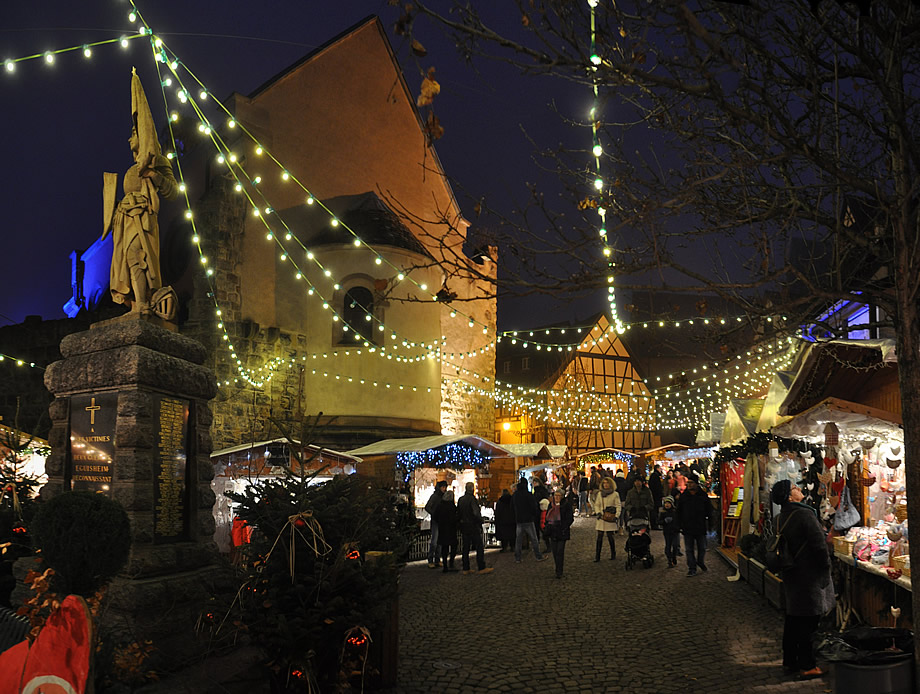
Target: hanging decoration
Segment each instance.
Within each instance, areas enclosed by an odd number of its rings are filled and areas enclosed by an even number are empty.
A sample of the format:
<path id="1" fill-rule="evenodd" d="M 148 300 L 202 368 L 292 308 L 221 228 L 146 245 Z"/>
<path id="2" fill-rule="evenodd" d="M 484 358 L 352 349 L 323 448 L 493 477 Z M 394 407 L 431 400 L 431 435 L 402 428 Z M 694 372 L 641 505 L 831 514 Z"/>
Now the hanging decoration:
<path id="1" fill-rule="evenodd" d="M 611 459 L 626 463 L 632 463 L 638 456 L 623 451 L 613 450 L 608 453 L 588 454 L 579 457 L 579 462 L 584 466 L 599 463 L 607 462 Z"/>
<path id="2" fill-rule="evenodd" d="M 466 469 L 487 467 L 492 459 L 480 451 L 467 445 L 459 443 L 454 443 L 444 446 L 422 451 L 396 452 L 396 464 L 402 471 L 404 475 L 404 481 L 408 481 L 411 474 L 416 468 L 425 467 L 460 469 Z"/>

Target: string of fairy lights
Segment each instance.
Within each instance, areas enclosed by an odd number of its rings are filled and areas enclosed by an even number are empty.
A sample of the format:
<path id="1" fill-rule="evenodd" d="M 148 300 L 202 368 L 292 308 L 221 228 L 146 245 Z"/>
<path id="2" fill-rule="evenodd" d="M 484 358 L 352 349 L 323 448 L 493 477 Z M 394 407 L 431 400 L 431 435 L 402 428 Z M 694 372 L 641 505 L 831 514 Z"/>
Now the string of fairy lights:
<path id="1" fill-rule="evenodd" d="M 603 175 L 601 160 L 603 149 L 600 137 L 600 104 L 598 68 L 603 62 L 597 51 L 596 11 L 600 0 L 587 0 L 590 13 L 590 69 L 593 74 L 592 85 L 593 103 L 590 113 L 592 133 L 592 153 L 594 160 L 595 177 L 593 183 L 595 193 L 601 197 L 596 209 L 600 219 L 598 231 L 602 241 L 602 252 L 607 261 L 607 299 L 610 318 L 616 331 L 620 334 L 626 329 L 618 314 L 616 301 L 613 250 L 610 244 L 606 226 L 607 210 L 602 196 L 608 185 Z"/>
<path id="2" fill-rule="evenodd" d="M 0 364 L 7 362 L 14 364 L 19 367 L 26 367 L 40 370 L 44 370 L 44 367 L 39 366 L 34 362 L 15 357 L 0 352 Z"/>
<path id="3" fill-rule="evenodd" d="M 444 385 L 494 399 L 496 403 L 525 411 L 536 418 L 576 427 L 650 429 L 678 423 L 699 422 L 718 404 L 762 388 L 770 367 L 788 363 L 790 350 L 761 361 L 745 376 L 737 365 L 721 379 L 714 377 L 719 366 L 714 364 L 709 375 L 693 380 L 690 388 L 667 387 L 650 392 L 645 383 L 630 382 L 637 392 L 609 393 L 575 387 L 558 390 L 523 389 L 455 363 L 486 354 L 503 341 L 538 351 L 570 352 L 599 345 L 628 330 L 666 328 L 743 321 L 743 317 L 709 317 L 625 324 L 619 317 L 615 299 L 612 250 L 606 230 L 606 208 L 598 206 L 603 252 L 608 261 L 608 302 L 611 325 L 599 335 L 592 335 L 592 326 L 547 328 L 539 331 L 502 331 L 475 349 L 448 352 L 446 340 L 409 340 L 368 314 L 364 332 L 346 324 L 327 292 L 308 274 L 311 268 L 334 293 L 342 287 L 332 271 L 301 241 L 260 189 L 263 173 L 247 168 L 246 161 L 267 161 L 281 181 L 300 187 L 305 204 L 325 212 L 330 226 L 339 227 L 351 236 L 354 247 L 373 253 L 375 264 L 393 270 L 396 283 L 406 282 L 428 300 L 439 301 L 436 293 L 363 239 L 310 192 L 306 186 L 217 99 L 211 98 L 208 88 L 147 24 L 133 0 L 129 0 L 132 8 L 129 20 L 140 25 L 136 34 L 4 60 L 5 71 L 13 73 L 21 62 L 40 59 L 52 65 L 57 56 L 78 51 L 89 60 L 97 47 L 117 43 L 124 49 L 136 38 L 149 39 L 166 112 L 172 151 L 165 153 L 177 165 L 178 179 L 192 233 L 191 237 L 208 282 L 219 334 L 240 379 L 260 389 L 282 369 L 306 368 L 311 361 L 372 354 L 401 364 L 420 364 L 436 360 L 449 369 L 495 387 L 490 388 L 444 379 Z M 203 248 L 188 187 L 177 152 L 175 128 L 183 107 L 190 108 L 198 122 L 198 131 L 209 140 L 216 153 L 216 160 L 232 177 L 235 191 L 243 196 L 253 216 L 265 227 L 265 240 L 276 245 L 280 259 L 305 286 L 305 295 L 319 300 L 333 323 L 342 323 L 343 332 L 352 331 L 356 348 L 275 358 L 254 369 L 247 368 L 225 324 L 214 281 L 215 272 Z M 432 392 L 429 387 L 353 377 L 319 367 L 310 369 L 312 375 L 377 388 Z M 607 185 L 602 177 L 598 81 L 593 79 L 592 138 L 596 191 L 600 195 Z M 595 11 L 599 0 L 587 0 L 591 11 L 591 63 L 597 68 Z M 467 321 L 468 327 L 489 335 L 489 327 L 464 312 L 452 309 L 450 315 Z M 205 104 L 214 105 L 226 120 L 219 124 L 205 113 Z M 368 330 L 375 330 L 391 339 L 391 346 L 376 345 Z M 235 145 L 224 138 L 231 130 L 237 138 Z M 237 148 L 240 137 L 244 138 L 244 151 Z M 40 368 L 22 359 L 15 363 Z M 178 101 L 177 108 L 170 110 L 169 102 Z M 0 361 L 13 358 L 0 354 Z"/>
<path id="4" fill-rule="evenodd" d="M 800 344 L 796 338 L 789 337 L 782 340 L 777 340 L 772 347 L 759 347 L 760 352 L 750 351 L 736 357 L 729 363 L 720 365 L 718 373 L 703 375 L 680 387 L 668 386 L 654 390 L 659 419 L 659 426 L 664 429 L 683 427 L 704 429 L 709 427 L 709 413 L 726 411 L 732 400 L 762 396 L 772 383 L 775 373 L 789 368 L 794 360 Z M 682 376 L 689 375 L 682 371 Z"/>

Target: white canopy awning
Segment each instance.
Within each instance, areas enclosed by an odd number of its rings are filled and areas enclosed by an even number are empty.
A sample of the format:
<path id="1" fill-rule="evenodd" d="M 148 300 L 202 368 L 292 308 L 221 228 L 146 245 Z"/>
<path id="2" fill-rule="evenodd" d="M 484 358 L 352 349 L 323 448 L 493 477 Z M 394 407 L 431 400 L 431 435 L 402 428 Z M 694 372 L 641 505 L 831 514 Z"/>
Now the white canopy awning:
<path id="1" fill-rule="evenodd" d="M 899 415 L 860 404 L 833 398 L 827 398 L 816 405 L 796 415 L 784 423 L 773 428 L 772 433 L 778 436 L 789 438 L 805 438 L 817 442 L 823 441 L 823 428 L 826 423 L 833 422 L 837 425 L 841 442 L 851 445 L 856 445 L 860 439 L 871 438 L 903 442 L 903 428 Z"/>
<path id="2" fill-rule="evenodd" d="M 225 448 L 211 452 L 210 457 L 214 458 L 229 454 L 240 452 L 247 450 L 253 450 L 273 444 L 293 445 L 295 448 L 301 445 L 299 441 L 293 440 L 289 441 L 284 437 L 273 439 L 247 443 Z M 360 458 L 350 454 L 309 444 L 304 447 L 318 453 L 327 454 L 345 461 L 351 461 L 357 463 L 362 462 Z"/>
<path id="3" fill-rule="evenodd" d="M 503 444 L 502 447 L 506 449 L 516 457 L 528 457 L 536 459 L 550 459 L 553 457 L 546 445 L 541 443 L 526 443 L 524 444 Z"/>

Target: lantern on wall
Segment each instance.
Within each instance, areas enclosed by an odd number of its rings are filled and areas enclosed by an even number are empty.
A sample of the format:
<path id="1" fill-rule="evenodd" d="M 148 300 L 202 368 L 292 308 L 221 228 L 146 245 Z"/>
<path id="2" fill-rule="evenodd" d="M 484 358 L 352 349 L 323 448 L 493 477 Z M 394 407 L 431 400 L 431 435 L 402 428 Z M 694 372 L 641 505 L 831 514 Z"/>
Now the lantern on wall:
<path id="1" fill-rule="evenodd" d="M 774 459 L 779 458 L 779 446 L 777 441 L 770 441 L 768 445 L 768 455 L 770 459 Z"/>
<path id="2" fill-rule="evenodd" d="M 824 429 L 825 446 L 837 446 L 839 442 L 839 430 L 837 426 L 834 422 L 827 422 Z"/>

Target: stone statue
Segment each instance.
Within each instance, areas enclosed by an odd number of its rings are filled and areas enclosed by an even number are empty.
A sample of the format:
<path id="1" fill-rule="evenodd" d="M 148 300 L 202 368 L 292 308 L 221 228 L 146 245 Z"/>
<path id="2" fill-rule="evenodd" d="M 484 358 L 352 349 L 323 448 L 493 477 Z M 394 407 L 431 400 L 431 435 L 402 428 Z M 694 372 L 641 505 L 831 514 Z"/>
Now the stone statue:
<path id="1" fill-rule="evenodd" d="M 129 143 L 136 163 L 126 172 L 123 181 L 124 197 L 115 205 L 117 174 L 104 173 L 104 222 L 103 239 L 111 231 L 113 238 L 113 251 L 110 275 L 110 290 L 114 302 L 128 305 L 132 313 L 144 315 L 155 314 L 167 320 L 174 320 L 176 311 L 176 296 L 171 287 L 163 287 L 159 259 L 159 239 L 158 216 L 160 197 L 170 200 L 178 196 L 178 187 L 169 159 L 162 155 L 150 109 L 138 75 L 132 70 L 132 104 L 133 128 Z"/>

